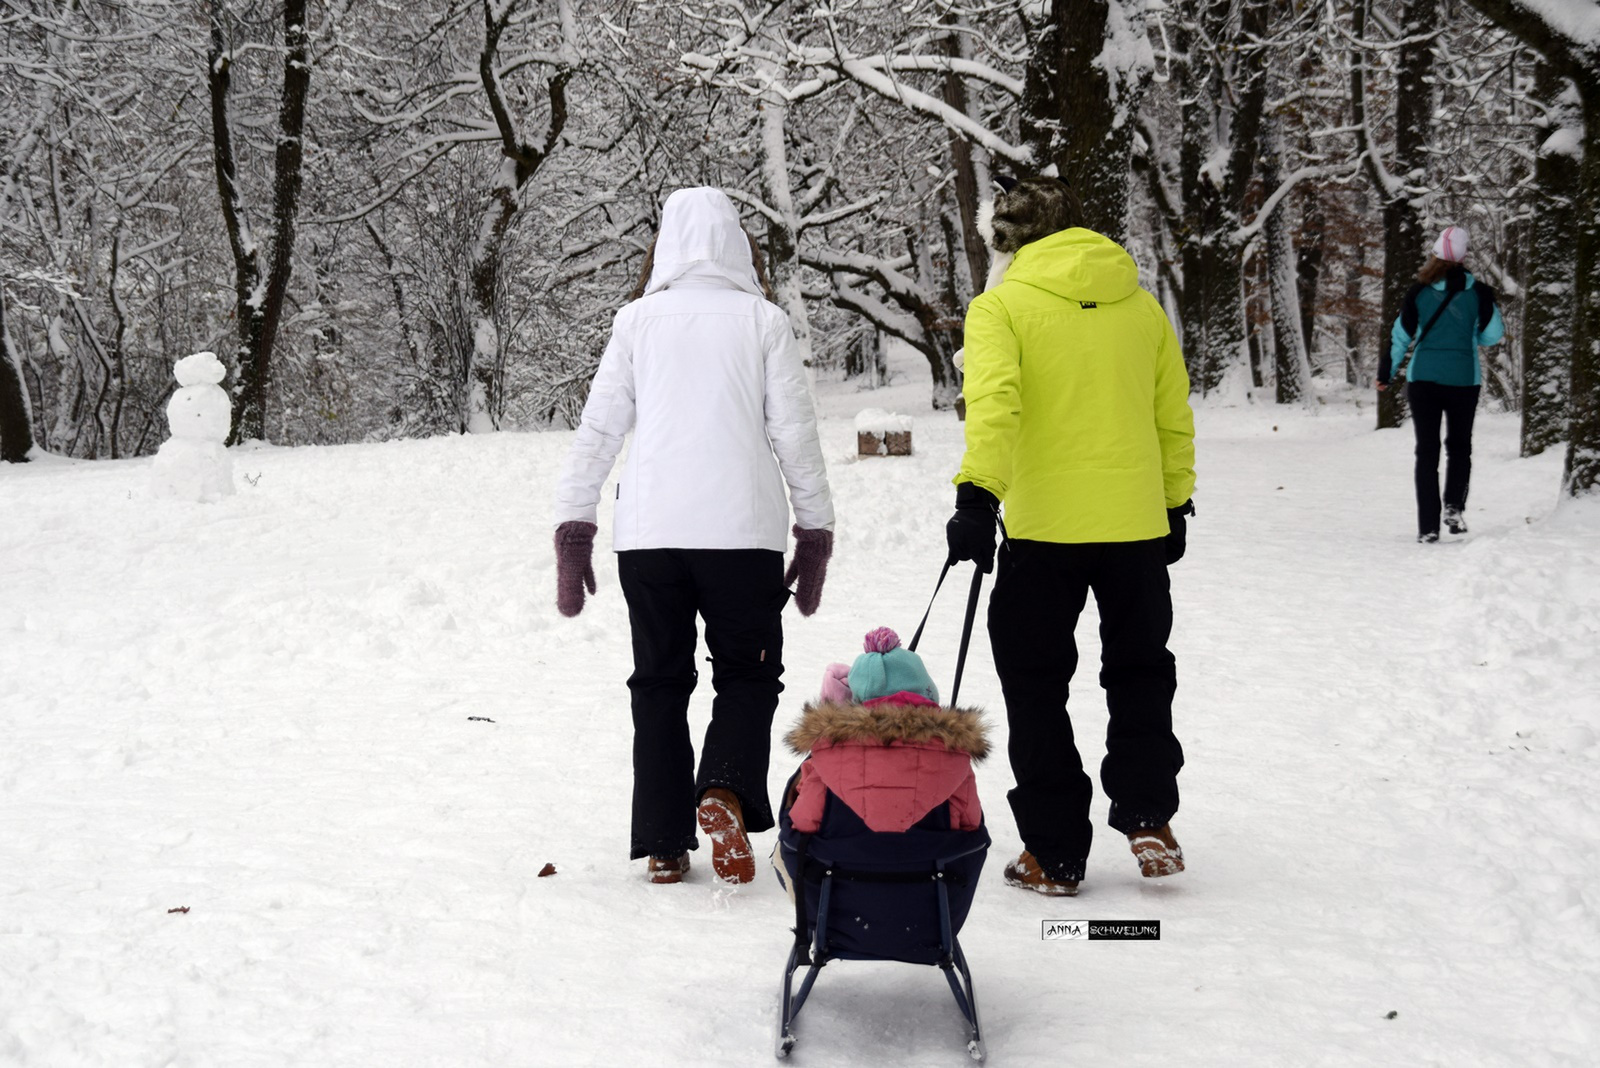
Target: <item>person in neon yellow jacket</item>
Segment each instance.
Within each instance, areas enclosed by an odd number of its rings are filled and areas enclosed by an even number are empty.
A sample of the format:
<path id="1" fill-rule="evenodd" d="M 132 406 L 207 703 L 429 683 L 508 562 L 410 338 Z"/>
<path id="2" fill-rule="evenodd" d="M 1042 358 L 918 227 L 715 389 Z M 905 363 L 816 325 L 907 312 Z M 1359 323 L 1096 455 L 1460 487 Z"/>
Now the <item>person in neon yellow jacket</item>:
<path id="1" fill-rule="evenodd" d="M 1049 894 L 1075 894 L 1084 872 L 1093 830 L 1088 817 L 1092 787 L 1076 748 L 1065 702 L 1078 655 L 1072 632 L 1091 589 L 1099 607 L 1109 722 L 1101 782 L 1111 800 L 1110 824 L 1127 836 L 1146 877 L 1183 871 L 1182 853 L 1170 830 L 1183 751 L 1171 728 L 1176 665 L 1166 646 L 1173 620 L 1167 568 L 1185 552 L 1185 516 L 1193 514 L 1194 430 L 1187 374 L 1175 334 L 1157 299 L 1139 286 L 1137 265 L 1121 246 L 1082 225 L 1082 209 L 1069 186 L 1054 177 L 1019 182 L 996 199 L 991 220 L 995 251 L 1013 255 L 1000 281 L 970 303 L 965 330 L 966 449 L 956 481 L 958 506 L 946 529 L 950 561 L 972 560 L 985 572 L 993 567 L 995 527 L 1003 502 L 1005 536 L 987 624 L 1006 703 L 1015 788 L 1008 794 L 1025 850 L 1005 871 L 1008 883 Z"/>

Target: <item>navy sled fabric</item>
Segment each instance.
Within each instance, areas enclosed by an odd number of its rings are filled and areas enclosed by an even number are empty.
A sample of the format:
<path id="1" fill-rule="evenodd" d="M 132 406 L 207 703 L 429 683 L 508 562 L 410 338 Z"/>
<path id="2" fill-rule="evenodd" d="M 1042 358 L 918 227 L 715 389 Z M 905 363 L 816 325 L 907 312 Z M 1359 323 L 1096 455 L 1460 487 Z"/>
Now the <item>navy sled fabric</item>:
<path id="1" fill-rule="evenodd" d="M 777 1057 L 784 1058 L 796 1043 L 794 1023 L 822 967 L 832 960 L 879 960 L 938 966 L 943 970 L 968 1027 L 968 1052 L 979 1062 L 984 1055 L 971 976 L 957 938 L 967 916 L 990 843 L 986 829 L 951 831 L 948 803 L 942 803 L 906 832 L 873 832 L 848 805 L 829 792 L 818 832 L 810 835 L 795 831 L 786 806 L 780 814 L 779 856 L 794 889 L 796 905 L 795 940 L 784 975 Z M 793 978 L 799 968 L 808 968 L 798 993 L 793 991 Z"/>

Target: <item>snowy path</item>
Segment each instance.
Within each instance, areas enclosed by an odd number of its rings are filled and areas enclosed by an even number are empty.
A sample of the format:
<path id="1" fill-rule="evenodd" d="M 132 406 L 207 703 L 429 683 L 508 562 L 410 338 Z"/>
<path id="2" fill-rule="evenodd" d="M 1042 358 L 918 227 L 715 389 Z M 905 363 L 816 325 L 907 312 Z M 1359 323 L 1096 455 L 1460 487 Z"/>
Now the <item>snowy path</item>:
<path id="1" fill-rule="evenodd" d="M 546 505 L 565 433 L 241 453 L 239 496 L 209 508 L 148 500 L 148 461 L 0 469 L 0 1065 L 758 1065 L 768 1063 L 789 906 L 769 874 L 737 891 L 713 885 L 702 853 L 687 885 L 649 888 L 626 856 L 628 634 L 612 561 L 599 559 L 600 594 L 576 621 L 556 615 Z M 1200 414 L 1200 484 L 1189 557 L 1174 571 L 1184 807 L 1174 824 L 1192 868 L 1173 881 L 1143 882 L 1119 837 L 1101 828 L 1083 895 L 1063 904 L 1005 888 L 998 870 L 1017 849 L 1003 751 L 978 773 L 995 845 L 963 942 L 973 965 L 993 1064 L 1592 1064 L 1600 990 L 1600 805 L 1592 787 L 1600 719 L 1600 509 L 1552 512 L 1560 457 L 1516 460 L 1514 419 L 1481 415 L 1468 541 L 1426 548 L 1410 541 L 1409 433 L 1371 433 L 1368 412 L 1206 408 Z M 913 628 L 936 578 L 961 429 L 951 416 L 919 415 L 915 458 L 854 462 L 855 410 L 921 399 L 922 390 L 867 396 L 825 389 L 825 440 L 842 522 L 822 611 L 789 620 L 783 732 L 831 659 L 849 659 L 870 626 Z M 803 1018 L 796 1065 L 966 1064 L 950 997 L 935 969 L 843 964 L 827 969 Z M 1042 942 L 1041 919 L 1161 919 L 1160 943 Z M 1091 765 L 1104 722 L 1092 609 L 1078 631 L 1084 658 L 1072 704 Z M 953 667 L 960 592 L 945 592 L 922 649 L 941 682 Z M 976 640 L 962 696 L 1004 718 L 986 644 Z M 793 766 L 780 750 L 771 771 L 774 791 Z"/>

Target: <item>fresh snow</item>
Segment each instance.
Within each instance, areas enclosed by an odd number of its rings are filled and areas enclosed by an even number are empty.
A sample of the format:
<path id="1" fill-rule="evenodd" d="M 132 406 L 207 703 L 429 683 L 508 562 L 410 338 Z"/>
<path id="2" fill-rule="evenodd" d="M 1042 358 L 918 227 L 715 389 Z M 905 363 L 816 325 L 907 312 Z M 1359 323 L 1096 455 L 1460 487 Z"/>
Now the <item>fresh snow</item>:
<path id="1" fill-rule="evenodd" d="M 878 408 L 864 408 L 855 415 L 854 426 L 857 433 L 867 433 L 882 434 L 892 432 L 908 432 L 914 428 L 914 419 L 907 415 Z"/>
<path id="2" fill-rule="evenodd" d="M 685 885 L 652 887 L 626 855 L 629 782 L 628 627 L 611 556 L 598 555 L 599 591 L 575 620 L 557 615 L 548 507 L 569 433 L 499 434 L 329 448 L 233 449 L 238 494 L 211 506 L 151 499 L 148 459 L 86 464 L 49 459 L 0 470 L 0 1065 L 750 1066 L 769 1063 L 792 912 L 764 861 L 755 885 L 715 886 L 703 848 Z M 999 869 L 1020 847 L 1008 809 L 1003 708 L 986 641 L 974 640 L 962 697 L 990 708 L 998 753 L 978 771 L 994 846 L 964 934 L 993 1065 L 1592 1064 L 1600 990 L 1600 804 L 1593 786 L 1600 718 L 1600 505 L 1556 504 L 1561 456 L 1518 459 L 1515 417 L 1480 413 L 1469 536 L 1426 547 L 1413 543 L 1409 431 L 1372 432 L 1372 407 L 1329 393 L 1317 413 L 1247 403 L 1199 406 L 1197 507 L 1187 557 L 1173 570 L 1178 729 L 1188 756 L 1176 829 L 1191 870 L 1161 882 L 1141 880 L 1125 842 L 1101 825 L 1082 896 L 1050 900 L 1003 886 Z M 786 617 L 788 675 L 774 738 L 787 729 L 830 661 L 850 659 L 868 628 L 914 629 L 938 574 L 962 431 L 952 414 L 926 412 L 927 370 L 900 359 L 887 389 L 821 384 L 822 433 L 841 521 L 821 611 Z M 800 1020 L 797 1066 L 967 1065 L 958 1014 L 937 969 L 844 961 L 826 968 Z M 919 411 L 917 455 L 855 461 L 855 413 L 866 407 Z M 1088 764 L 1099 764 L 1104 717 L 1093 607 L 1077 631 L 1084 657 L 1071 703 Z M 1042 941 L 1042 920 L 1161 920 L 1159 943 Z M 965 574 L 938 601 L 921 649 L 937 678 L 953 673 Z M 769 782 L 775 792 L 795 763 L 777 743 Z M 703 725 L 711 692 L 707 671 L 692 714 Z"/>
<path id="3" fill-rule="evenodd" d="M 1572 44 L 1578 50 L 1588 50 L 1600 42 L 1600 5 L 1591 0 L 1514 0 L 1513 7 L 1523 8 L 1546 23 L 1553 32 Z"/>

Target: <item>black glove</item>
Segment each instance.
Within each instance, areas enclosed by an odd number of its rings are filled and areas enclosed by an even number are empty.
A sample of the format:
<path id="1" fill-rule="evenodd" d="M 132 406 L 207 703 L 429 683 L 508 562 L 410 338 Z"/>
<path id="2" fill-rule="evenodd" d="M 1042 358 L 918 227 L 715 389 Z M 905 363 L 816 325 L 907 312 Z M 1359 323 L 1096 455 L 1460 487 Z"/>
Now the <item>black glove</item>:
<path id="1" fill-rule="evenodd" d="M 971 482 L 964 482 L 957 485 L 955 513 L 947 523 L 948 566 L 967 559 L 975 562 L 979 571 L 985 573 L 993 570 L 995 554 L 995 530 L 998 517 L 999 500 L 993 494 Z"/>
<path id="2" fill-rule="evenodd" d="M 1195 515 L 1196 511 L 1192 499 L 1175 508 L 1167 509 L 1169 532 L 1164 540 L 1166 561 L 1169 566 L 1177 562 L 1183 557 L 1186 547 L 1186 515 Z"/>

